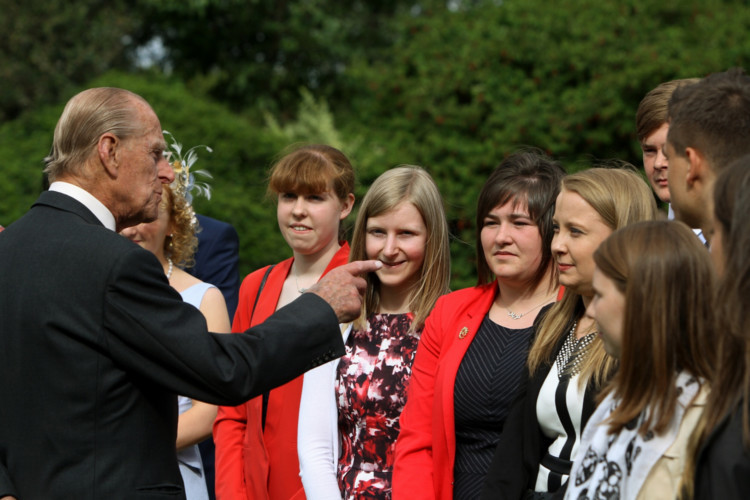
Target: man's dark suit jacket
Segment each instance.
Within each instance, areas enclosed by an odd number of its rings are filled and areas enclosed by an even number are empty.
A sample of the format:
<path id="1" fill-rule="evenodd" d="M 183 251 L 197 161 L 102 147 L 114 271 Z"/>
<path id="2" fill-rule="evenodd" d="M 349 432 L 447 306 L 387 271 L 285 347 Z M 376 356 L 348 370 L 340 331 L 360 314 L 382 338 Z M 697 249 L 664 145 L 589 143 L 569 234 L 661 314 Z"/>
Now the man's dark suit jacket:
<path id="1" fill-rule="evenodd" d="M 185 304 L 169 284 L 155 256 L 105 227 L 83 205 L 62 193 L 44 192 L 28 213 L 0 234 L 0 367 L 0 495 L 15 494 L 22 500 L 55 499 L 184 498 L 175 449 L 177 413 L 175 393 L 220 405 L 237 405 L 312 368 L 343 354 L 343 345 L 335 312 L 319 297 L 308 293 L 245 334 L 219 335 L 207 333 L 204 317 L 195 307 Z"/>
<path id="2" fill-rule="evenodd" d="M 212 284 L 220 289 L 225 299 L 231 324 L 238 303 L 240 282 L 239 269 L 239 238 L 237 232 L 231 224 L 204 215 L 198 214 L 196 216 L 201 229 L 198 233 L 198 248 L 195 255 L 195 265 L 185 270 L 202 281 Z"/>

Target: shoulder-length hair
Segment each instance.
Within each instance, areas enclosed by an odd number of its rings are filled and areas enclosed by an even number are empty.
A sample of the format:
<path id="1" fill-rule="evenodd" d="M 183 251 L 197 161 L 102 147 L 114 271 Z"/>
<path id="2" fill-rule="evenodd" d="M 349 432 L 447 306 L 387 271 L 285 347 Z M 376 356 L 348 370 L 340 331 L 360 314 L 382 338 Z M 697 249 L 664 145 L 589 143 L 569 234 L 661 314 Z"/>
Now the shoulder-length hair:
<path id="1" fill-rule="evenodd" d="M 414 315 L 411 332 L 420 330 L 438 298 L 448 291 L 450 275 L 449 233 L 441 195 L 431 176 L 422 167 L 405 165 L 388 170 L 376 179 L 366 193 L 357 215 L 350 251 L 350 261 L 367 259 L 365 240 L 368 219 L 388 212 L 402 202 L 408 202 L 414 205 L 421 215 L 427 230 L 427 239 L 423 263 L 417 283 L 409 295 L 409 309 Z M 355 324 L 359 328 L 363 327 L 369 315 L 378 310 L 380 300 L 379 289 L 379 281 L 375 273 L 368 273 L 365 278 L 367 282 L 367 287 L 360 317 Z"/>
<path id="2" fill-rule="evenodd" d="M 342 203 L 354 191 L 355 183 L 355 173 L 350 161 L 344 153 L 333 147 L 321 144 L 310 144 L 295 147 L 287 151 L 272 167 L 270 171 L 267 191 L 267 195 L 275 200 L 278 194 L 291 192 L 304 195 L 322 193 L 330 189 Z M 339 224 L 338 236 L 340 240 L 345 239 L 345 231 L 343 224 Z"/>
<path id="3" fill-rule="evenodd" d="M 636 223 L 618 230 L 603 242 L 593 255 L 598 270 L 612 280 L 625 297 L 619 369 L 598 397 L 600 402 L 610 391 L 620 402 L 608 419 L 610 434 L 616 434 L 641 413 L 646 415 L 638 431 L 644 436 L 651 428 L 659 435 L 668 428 L 673 418 L 679 394 L 675 382 L 679 372 L 684 371 L 704 381 L 711 376 L 715 359 L 712 293 L 714 285 L 712 265 L 707 251 L 692 231 L 681 222 L 661 220 Z"/>
<path id="4" fill-rule="evenodd" d="M 616 168 L 593 168 L 572 174 L 562 178 L 561 191 L 574 192 L 583 198 L 598 214 L 606 225 L 614 231 L 629 224 L 640 221 L 654 219 L 657 214 L 657 207 L 649 185 L 632 169 Z M 538 331 L 529 354 L 529 370 L 532 375 L 541 365 L 551 363 L 557 352 L 557 347 L 562 338 L 566 335 L 572 318 L 580 318 L 584 309 L 582 296 L 566 288 L 562 299 L 553 305 L 539 324 Z M 585 385 L 592 376 L 595 387 L 600 387 L 612 374 L 616 366 L 616 360 L 607 354 L 600 339 L 595 338 L 581 367 L 580 383 Z"/>
<path id="5" fill-rule="evenodd" d="M 530 217 L 536 224 L 542 240 L 542 254 L 538 269 L 534 276 L 532 286 L 538 285 L 548 272 L 552 262 L 551 243 L 553 232 L 552 218 L 554 210 L 554 204 L 560 188 L 560 183 L 565 174 L 562 166 L 540 150 L 528 148 L 511 154 L 500 163 L 490 175 L 482 188 L 478 200 L 476 218 L 476 242 L 477 286 L 492 282 L 493 276 L 484 254 L 481 238 L 481 232 L 486 217 L 495 207 L 502 206 L 510 202 L 515 206 L 526 206 Z M 548 274 L 552 285 L 557 277 L 557 272 Z"/>
<path id="6" fill-rule="evenodd" d="M 164 243 L 164 255 L 172 260 L 176 266 L 186 268 L 195 265 L 194 256 L 198 246 L 198 239 L 196 235 L 198 224 L 193 210 L 189 202 L 169 185 L 163 185 L 162 209 L 167 211 L 171 227 L 171 234 L 166 237 Z"/>

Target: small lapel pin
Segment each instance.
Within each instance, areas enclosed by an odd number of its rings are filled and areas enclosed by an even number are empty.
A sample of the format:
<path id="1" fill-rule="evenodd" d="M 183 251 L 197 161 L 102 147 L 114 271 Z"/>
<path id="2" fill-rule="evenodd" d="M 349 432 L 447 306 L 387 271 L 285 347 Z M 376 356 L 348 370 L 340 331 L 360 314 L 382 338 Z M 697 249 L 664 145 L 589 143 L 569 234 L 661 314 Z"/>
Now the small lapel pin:
<path id="1" fill-rule="evenodd" d="M 467 327 L 463 327 L 460 331 L 459 336 L 458 334 L 459 339 L 464 339 L 468 334 L 468 329 Z"/>

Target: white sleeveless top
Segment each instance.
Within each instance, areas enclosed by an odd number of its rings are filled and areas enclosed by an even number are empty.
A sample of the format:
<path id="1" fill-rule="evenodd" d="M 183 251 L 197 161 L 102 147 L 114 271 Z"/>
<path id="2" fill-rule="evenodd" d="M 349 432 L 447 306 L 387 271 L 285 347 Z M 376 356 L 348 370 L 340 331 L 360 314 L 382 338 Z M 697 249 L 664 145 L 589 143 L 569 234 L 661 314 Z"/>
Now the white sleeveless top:
<path id="1" fill-rule="evenodd" d="M 197 444 L 181 450 L 177 453 L 178 463 L 185 487 L 185 492 L 187 500 L 208 500 L 208 495 L 203 466 L 198 446 Z M 185 302 L 199 308 L 205 294 L 208 289 L 216 287 L 207 283 L 198 283 L 179 293 Z M 192 400 L 184 396 L 178 396 L 178 404 L 179 414 L 183 413 L 192 407 Z"/>

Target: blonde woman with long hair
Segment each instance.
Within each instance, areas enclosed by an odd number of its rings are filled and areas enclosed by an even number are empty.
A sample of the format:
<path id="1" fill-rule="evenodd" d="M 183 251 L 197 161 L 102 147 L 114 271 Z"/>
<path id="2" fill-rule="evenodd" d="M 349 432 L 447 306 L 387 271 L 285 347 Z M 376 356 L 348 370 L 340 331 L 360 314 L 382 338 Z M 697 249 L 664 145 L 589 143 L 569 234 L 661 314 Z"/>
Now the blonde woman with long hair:
<path id="1" fill-rule="evenodd" d="M 369 259 L 382 261 L 382 269 L 366 276 L 367 286 L 361 314 L 346 337 L 346 353 L 341 359 L 305 374 L 298 441 L 301 476 L 307 498 L 311 500 L 354 499 L 390 499 L 394 451 L 400 431 L 399 419 L 412 373 L 412 365 L 426 318 L 440 296 L 447 292 L 450 274 L 449 235 L 441 197 L 436 184 L 424 169 L 413 166 L 402 166 L 387 171 L 377 178 L 366 194 L 359 210 L 352 240 L 350 260 Z"/>

